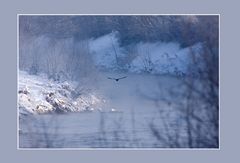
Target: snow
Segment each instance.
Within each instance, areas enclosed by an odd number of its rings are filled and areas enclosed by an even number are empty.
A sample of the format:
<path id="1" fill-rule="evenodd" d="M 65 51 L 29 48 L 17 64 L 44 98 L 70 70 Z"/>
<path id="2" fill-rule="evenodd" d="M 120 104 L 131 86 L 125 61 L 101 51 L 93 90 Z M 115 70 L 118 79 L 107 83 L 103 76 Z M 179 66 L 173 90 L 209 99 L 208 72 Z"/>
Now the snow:
<path id="1" fill-rule="evenodd" d="M 135 58 L 129 64 L 125 65 L 121 65 L 121 67 L 126 69 L 129 72 L 137 73 L 148 72 L 154 74 L 164 74 L 168 73 L 173 74 L 179 73 L 186 74 L 188 73 L 188 67 L 192 62 L 190 55 L 199 55 L 201 52 L 202 43 L 198 43 L 189 47 L 182 48 L 178 42 L 157 42 L 153 43 L 147 42 L 141 42 L 130 46 L 132 49 L 136 49 L 135 53 L 137 54 Z M 119 45 L 116 31 L 107 35 L 105 35 L 96 39 L 92 39 L 89 43 L 90 51 L 93 55 L 93 58 L 96 65 L 102 68 L 116 70 L 120 67 L 116 63 L 116 52 L 118 57 L 122 59 L 128 56 L 125 49 Z"/>
<path id="2" fill-rule="evenodd" d="M 66 112 L 79 112 L 89 110 L 91 111 L 98 110 L 98 106 L 105 103 L 105 101 L 102 96 L 98 95 L 92 91 L 88 92 L 82 92 L 82 94 L 75 98 L 72 98 L 71 95 L 75 92 L 76 84 L 73 82 L 61 82 L 63 83 L 55 82 L 50 80 L 43 74 L 38 76 L 30 75 L 23 71 L 19 71 L 19 105 L 20 113 L 24 113 L 26 112 L 34 114 L 42 113 L 46 113 L 59 111 Z"/>
<path id="3" fill-rule="evenodd" d="M 93 39 L 89 42 L 90 52 L 93 54 L 94 58 L 93 56 L 96 65 L 101 66 L 107 68 L 115 68 L 116 64 L 114 48 L 115 48 L 117 55 L 121 56 L 123 55 L 121 51 L 122 51 L 122 47 L 121 49 L 116 36 L 116 34 L 118 33 L 114 32 L 112 33 L 111 33 L 95 39 Z"/>

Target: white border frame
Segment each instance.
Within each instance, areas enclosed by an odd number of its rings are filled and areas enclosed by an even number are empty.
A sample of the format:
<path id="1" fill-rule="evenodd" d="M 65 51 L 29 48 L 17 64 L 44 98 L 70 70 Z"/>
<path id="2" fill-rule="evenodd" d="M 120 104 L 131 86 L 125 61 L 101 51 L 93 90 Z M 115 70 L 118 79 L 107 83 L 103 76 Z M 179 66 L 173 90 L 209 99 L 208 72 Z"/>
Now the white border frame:
<path id="1" fill-rule="evenodd" d="M 220 78 L 221 80 L 220 73 L 221 66 L 220 61 L 221 61 L 220 57 L 221 55 L 220 48 L 221 50 L 220 37 L 220 14 L 17 14 L 17 93 L 16 91 L 17 97 L 17 126 L 17 134 L 16 132 L 17 138 L 17 150 L 57 150 L 70 150 L 74 151 L 81 150 L 87 151 L 94 150 L 98 151 L 103 150 L 107 151 L 111 150 L 118 151 L 130 150 L 134 151 L 138 150 L 142 151 L 146 150 L 146 151 L 150 150 L 157 151 L 167 151 L 172 150 L 172 151 L 176 150 L 176 151 L 180 150 L 181 151 L 198 150 L 202 151 L 203 150 L 217 151 L 221 150 L 221 139 L 220 132 L 221 128 L 220 121 L 221 123 L 220 99 L 221 95 L 220 94 L 220 87 L 221 89 Z M 186 16 L 190 15 L 205 16 L 218 16 L 218 22 L 219 26 L 218 30 L 219 30 L 218 36 L 219 40 L 218 46 L 219 50 L 219 58 L 218 62 L 219 70 L 219 86 L 218 91 L 219 95 L 218 99 L 219 105 L 219 133 L 218 132 L 219 140 L 219 147 L 217 148 L 20 148 L 19 145 L 19 109 L 18 111 L 19 105 L 19 98 L 18 94 L 19 86 L 18 82 L 19 78 L 19 16 L 45 16 L 43 15 L 50 16 L 135 16 L 133 15 L 140 16 Z"/>

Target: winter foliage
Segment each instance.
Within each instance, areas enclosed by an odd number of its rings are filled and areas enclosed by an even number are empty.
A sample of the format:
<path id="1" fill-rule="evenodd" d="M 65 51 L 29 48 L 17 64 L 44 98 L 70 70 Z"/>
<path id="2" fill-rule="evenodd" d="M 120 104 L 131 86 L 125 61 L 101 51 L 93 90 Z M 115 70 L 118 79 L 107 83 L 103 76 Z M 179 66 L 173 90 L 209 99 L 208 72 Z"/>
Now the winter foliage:
<path id="1" fill-rule="evenodd" d="M 47 148 L 56 147 L 60 148 L 64 147 L 77 148 L 86 147 L 109 148 L 218 148 L 219 144 L 219 30 L 218 16 L 212 15 L 207 16 L 191 15 L 174 16 L 160 15 L 152 16 L 148 15 L 116 16 L 104 15 L 88 16 L 72 15 L 40 16 L 20 15 L 19 20 L 19 56 L 18 105 L 20 120 L 20 147 Z M 122 78 L 118 80 L 110 80 Z"/>

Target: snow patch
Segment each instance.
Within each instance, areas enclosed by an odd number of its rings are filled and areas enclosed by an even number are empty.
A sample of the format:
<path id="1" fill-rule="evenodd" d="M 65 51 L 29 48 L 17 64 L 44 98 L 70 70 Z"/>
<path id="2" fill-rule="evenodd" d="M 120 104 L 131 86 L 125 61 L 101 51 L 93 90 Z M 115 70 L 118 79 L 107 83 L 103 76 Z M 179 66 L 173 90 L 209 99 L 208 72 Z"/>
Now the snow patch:
<path id="1" fill-rule="evenodd" d="M 23 71 L 19 71 L 19 86 L 18 97 L 19 103 L 18 101 L 20 113 L 27 113 L 38 114 L 54 112 L 61 113 L 70 112 L 93 111 L 98 110 L 105 102 L 104 98 L 97 94 L 93 91 L 85 92 L 81 92 L 78 97 L 72 97 L 72 94 L 76 94 L 75 89 L 76 91 L 76 84 L 73 82 L 66 82 L 61 83 L 52 81 L 48 79 L 45 75 L 36 76 L 34 75 L 30 75 Z"/>
<path id="2" fill-rule="evenodd" d="M 191 55 L 195 55 L 198 56 L 201 52 L 202 47 L 202 43 L 198 43 L 192 46 L 184 48 L 181 48 L 180 44 L 176 42 L 157 42 L 153 43 L 145 42 L 141 42 L 130 46 L 131 49 L 136 49 L 131 53 L 135 53 L 135 57 L 131 59 L 130 63 L 117 63 L 116 57 L 119 61 L 124 60 L 130 60 L 129 55 L 125 48 L 120 46 L 119 43 L 116 31 L 107 35 L 105 35 L 96 39 L 92 39 L 89 44 L 90 51 L 93 55 L 94 63 L 95 61 L 96 66 L 106 69 L 117 70 L 124 69 L 130 72 L 139 73 L 143 72 L 147 72 L 153 74 L 163 74 L 167 73 L 174 74 L 185 74 L 189 73 L 188 68 L 189 64 L 192 64 L 192 59 Z"/>
<path id="3" fill-rule="evenodd" d="M 89 43 L 90 51 L 93 54 L 94 58 L 93 56 L 96 65 L 102 67 L 110 69 L 112 68 L 116 68 L 116 54 L 119 58 L 120 57 L 124 55 L 121 51 L 123 50 L 120 46 L 118 40 L 116 36 L 118 34 L 115 32 L 111 32 L 113 33 L 108 34 L 90 41 Z"/>

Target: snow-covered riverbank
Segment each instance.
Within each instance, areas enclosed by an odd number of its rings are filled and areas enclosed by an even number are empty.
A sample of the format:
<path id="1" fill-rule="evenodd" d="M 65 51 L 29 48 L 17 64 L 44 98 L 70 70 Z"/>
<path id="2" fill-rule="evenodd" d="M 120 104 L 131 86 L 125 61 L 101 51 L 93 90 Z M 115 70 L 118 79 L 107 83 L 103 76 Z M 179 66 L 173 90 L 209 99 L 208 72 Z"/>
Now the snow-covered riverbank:
<path id="1" fill-rule="evenodd" d="M 19 87 L 18 91 L 19 99 L 19 109 L 20 113 L 31 113 L 36 114 L 40 113 L 40 114 L 44 113 L 57 112 L 59 113 L 64 112 L 75 112 L 88 111 L 101 110 L 101 107 L 105 102 L 104 98 L 96 93 L 92 91 L 84 92 L 77 92 L 76 90 L 77 84 L 73 82 L 57 82 L 47 79 L 47 77 L 43 75 L 36 76 L 34 75 L 30 75 L 23 71 L 19 71 Z"/>

